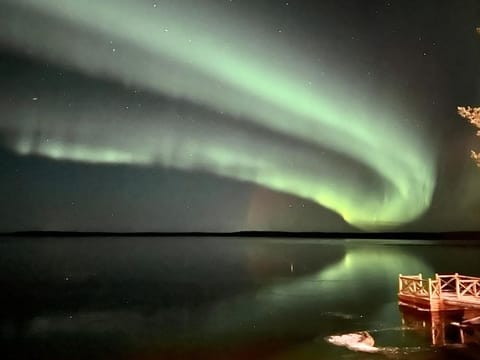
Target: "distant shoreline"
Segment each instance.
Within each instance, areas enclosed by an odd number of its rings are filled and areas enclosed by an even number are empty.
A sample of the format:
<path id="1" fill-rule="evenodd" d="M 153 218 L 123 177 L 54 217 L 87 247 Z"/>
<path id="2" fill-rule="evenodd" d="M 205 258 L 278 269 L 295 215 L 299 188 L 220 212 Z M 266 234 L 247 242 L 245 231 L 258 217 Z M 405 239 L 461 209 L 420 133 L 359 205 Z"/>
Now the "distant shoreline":
<path id="1" fill-rule="evenodd" d="M 224 237 L 229 238 L 233 237 L 256 238 L 292 238 L 315 239 L 344 239 L 373 240 L 413 240 L 456 241 L 460 240 L 476 242 L 480 242 L 480 232 L 440 232 L 436 233 L 432 232 L 355 232 L 351 233 L 343 232 L 294 232 L 272 231 L 250 231 L 228 232 L 86 232 L 64 231 L 21 231 L 17 232 L 8 232 L 0 233 L 0 237 L 106 237 L 207 237 Z"/>

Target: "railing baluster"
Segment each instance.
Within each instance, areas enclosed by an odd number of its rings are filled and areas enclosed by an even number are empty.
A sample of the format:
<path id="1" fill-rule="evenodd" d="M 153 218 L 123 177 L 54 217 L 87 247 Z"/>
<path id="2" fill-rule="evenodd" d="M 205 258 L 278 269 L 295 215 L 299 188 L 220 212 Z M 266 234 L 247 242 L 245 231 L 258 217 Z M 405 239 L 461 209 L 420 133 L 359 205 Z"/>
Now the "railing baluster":
<path id="1" fill-rule="evenodd" d="M 455 273 L 455 279 L 456 295 L 458 299 L 460 296 L 460 286 L 459 282 L 458 273 Z"/>

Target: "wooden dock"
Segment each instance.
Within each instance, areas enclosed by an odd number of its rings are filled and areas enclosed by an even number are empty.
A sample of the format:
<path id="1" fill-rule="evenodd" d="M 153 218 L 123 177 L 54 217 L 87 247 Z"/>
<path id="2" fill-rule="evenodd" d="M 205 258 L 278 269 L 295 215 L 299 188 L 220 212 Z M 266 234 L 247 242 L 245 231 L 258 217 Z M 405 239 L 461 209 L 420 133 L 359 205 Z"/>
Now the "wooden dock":
<path id="1" fill-rule="evenodd" d="M 422 279 L 422 274 L 406 276 L 399 273 L 399 286 L 398 295 L 399 305 L 409 307 L 423 311 L 429 311 L 433 312 L 438 311 L 461 310 L 471 308 L 480 308 L 480 277 L 465 276 L 456 273 L 452 275 L 441 275 L 435 274 L 435 278 Z"/>

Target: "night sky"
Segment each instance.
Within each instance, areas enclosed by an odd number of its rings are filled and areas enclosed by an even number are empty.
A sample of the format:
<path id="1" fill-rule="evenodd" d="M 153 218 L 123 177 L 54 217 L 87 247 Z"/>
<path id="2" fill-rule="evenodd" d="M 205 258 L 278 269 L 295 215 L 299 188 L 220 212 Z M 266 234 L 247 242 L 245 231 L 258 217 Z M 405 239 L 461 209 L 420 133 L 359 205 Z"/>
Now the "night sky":
<path id="1" fill-rule="evenodd" d="M 480 2 L 476 0 L 447 1 L 237 0 L 0 0 L 0 231 L 43 230 L 102 231 L 236 231 L 241 230 L 352 231 L 364 230 L 427 231 L 480 230 L 480 170 L 469 157 L 471 149 L 480 150 L 476 130 L 455 112 L 458 105 L 480 105 L 480 36 L 475 32 L 480 23 Z"/>

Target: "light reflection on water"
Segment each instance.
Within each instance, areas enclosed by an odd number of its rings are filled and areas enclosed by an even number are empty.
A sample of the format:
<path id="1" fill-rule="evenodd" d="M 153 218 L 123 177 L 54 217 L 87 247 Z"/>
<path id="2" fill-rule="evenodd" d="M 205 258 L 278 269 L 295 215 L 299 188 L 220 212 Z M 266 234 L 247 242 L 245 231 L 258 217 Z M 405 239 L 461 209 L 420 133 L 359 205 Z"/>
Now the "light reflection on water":
<path id="1" fill-rule="evenodd" d="M 476 345 L 433 344 L 431 330 L 440 329 L 437 322 L 404 314 L 398 310 L 396 298 L 398 273 L 422 273 L 427 277 L 436 272 L 459 272 L 480 276 L 476 261 L 480 254 L 480 248 L 434 245 L 423 242 L 406 246 L 399 243 L 285 239 L 281 240 L 217 238 L 100 238 L 44 239 L 5 239 L 0 242 L 0 271 L 1 286 L 9 296 L 1 309 L 0 342 L 4 353 L 16 358 L 62 359 L 109 358 L 144 359 L 157 358 L 234 359 L 239 358 L 266 359 L 366 359 L 373 357 L 428 359 L 444 359 L 461 356 L 471 359 L 480 358 Z M 325 341 L 326 336 L 369 330 L 377 346 L 392 350 L 377 354 L 366 354 L 335 346 Z"/>

